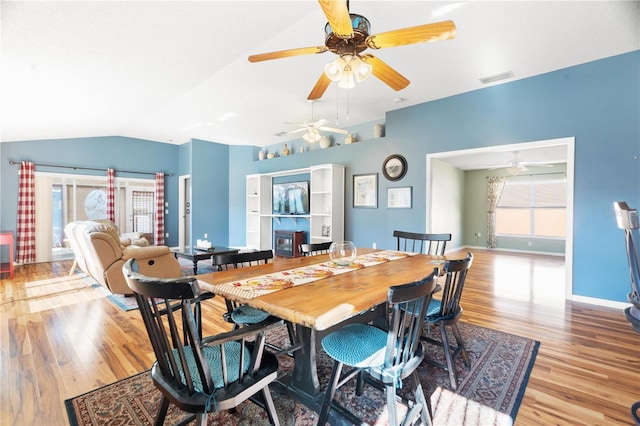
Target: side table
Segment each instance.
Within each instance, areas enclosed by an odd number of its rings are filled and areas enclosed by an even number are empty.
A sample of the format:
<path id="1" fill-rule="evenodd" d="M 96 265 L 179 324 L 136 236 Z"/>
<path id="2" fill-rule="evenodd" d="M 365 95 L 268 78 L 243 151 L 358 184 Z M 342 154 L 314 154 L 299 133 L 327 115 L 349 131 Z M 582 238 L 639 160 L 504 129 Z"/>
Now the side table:
<path id="1" fill-rule="evenodd" d="M 194 275 L 197 274 L 197 265 L 198 261 L 202 260 L 211 259 L 213 255 L 218 254 L 231 254 L 238 253 L 240 249 L 225 247 L 221 247 L 217 246 L 209 250 L 203 249 L 198 249 L 194 247 L 187 247 L 183 249 L 172 250 L 176 258 L 184 258 L 192 261 L 193 265 L 193 269 Z"/>
<path id="2" fill-rule="evenodd" d="M 0 245 L 9 245 L 9 262 L 4 262 L 0 263 L 0 274 L 8 272 L 11 280 L 14 276 L 14 267 L 13 263 L 14 259 L 14 236 L 13 232 L 7 231 L 0 231 Z"/>

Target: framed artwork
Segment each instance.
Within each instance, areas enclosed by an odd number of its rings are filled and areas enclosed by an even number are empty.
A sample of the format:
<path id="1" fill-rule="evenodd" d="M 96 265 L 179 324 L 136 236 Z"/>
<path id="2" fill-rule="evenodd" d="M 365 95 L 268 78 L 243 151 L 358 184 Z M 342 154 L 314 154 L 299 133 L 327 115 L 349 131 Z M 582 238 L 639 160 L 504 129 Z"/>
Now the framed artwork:
<path id="1" fill-rule="evenodd" d="M 353 207 L 366 208 L 377 208 L 378 176 L 377 172 L 376 173 L 368 174 L 353 175 Z"/>
<path id="2" fill-rule="evenodd" d="M 407 163 L 406 159 L 402 155 L 395 154 L 386 158 L 383 163 L 382 170 L 383 174 L 388 180 L 395 181 L 402 179 L 405 175 L 407 171 Z"/>
<path id="3" fill-rule="evenodd" d="M 400 209 L 405 208 L 412 209 L 412 187 L 403 187 L 387 188 L 387 208 L 398 208 Z"/>

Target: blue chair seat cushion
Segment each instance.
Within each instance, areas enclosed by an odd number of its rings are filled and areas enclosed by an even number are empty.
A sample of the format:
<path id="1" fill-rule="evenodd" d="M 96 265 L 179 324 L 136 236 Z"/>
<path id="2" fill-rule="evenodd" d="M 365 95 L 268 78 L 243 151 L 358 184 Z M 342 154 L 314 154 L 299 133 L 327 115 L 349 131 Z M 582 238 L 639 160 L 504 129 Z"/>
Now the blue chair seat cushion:
<path id="1" fill-rule="evenodd" d="M 269 314 L 263 311 L 246 305 L 242 305 L 234 309 L 231 314 L 231 318 L 234 323 L 239 324 L 255 324 L 263 321 L 269 317 Z"/>
<path id="2" fill-rule="evenodd" d="M 431 300 L 427 308 L 425 315 L 427 320 L 434 319 L 439 315 L 441 306 L 441 300 L 435 299 L 431 299 Z"/>
<path id="3" fill-rule="evenodd" d="M 220 345 L 215 346 L 204 346 L 202 349 L 204 357 L 207 361 L 214 385 L 216 389 L 224 387 L 222 371 L 222 367 Z M 231 341 L 224 344 L 227 367 L 228 379 L 230 383 L 239 380 L 240 350 L 242 346 L 239 342 Z M 202 383 L 191 347 L 184 347 L 187 366 L 193 380 L 195 390 L 202 393 L 203 389 Z M 251 356 L 250 350 L 244 346 L 244 363 L 242 371 L 247 372 L 250 364 Z M 173 355 L 178 366 L 181 366 L 178 353 L 174 348 Z M 183 373 L 181 371 L 180 375 L 183 383 L 186 383 Z"/>
<path id="4" fill-rule="evenodd" d="M 431 299 L 425 313 L 425 321 L 434 321 L 439 316 L 441 305 L 441 301 L 436 299 Z M 409 312 L 415 315 L 419 314 L 413 310 L 415 309 L 409 309 Z"/>
<path id="5" fill-rule="evenodd" d="M 365 324 L 351 324 L 331 333 L 322 339 L 322 346 L 325 351 L 331 358 L 350 366 L 360 368 L 366 368 L 379 366 L 384 364 L 384 359 L 386 348 L 388 333 L 374 326 Z"/>

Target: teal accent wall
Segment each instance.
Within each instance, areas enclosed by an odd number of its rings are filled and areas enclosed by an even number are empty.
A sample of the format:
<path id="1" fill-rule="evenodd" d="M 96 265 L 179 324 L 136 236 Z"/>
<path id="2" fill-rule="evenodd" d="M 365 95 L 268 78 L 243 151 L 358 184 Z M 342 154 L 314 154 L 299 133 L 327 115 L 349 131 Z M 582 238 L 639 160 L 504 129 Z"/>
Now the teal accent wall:
<path id="1" fill-rule="evenodd" d="M 346 165 L 345 212 L 345 237 L 360 246 L 394 247 L 393 230 L 398 228 L 420 232 L 426 229 L 426 154 L 567 137 L 575 137 L 574 237 L 573 293 L 581 296 L 625 302 L 630 288 L 623 233 L 616 226 L 612 205 L 614 201 L 625 200 L 633 207 L 640 207 L 640 51 L 629 53 L 389 112 L 379 120 L 350 128 L 360 141 L 349 145 L 343 144 L 344 136 L 336 134 L 333 147 L 323 150 L 300 139 L 285 141 L 295 154 L 258 162 L 260 148 L 251 146 L 229 146 L 194 140 L 186 147 L 120 137 L 87 138 L 49 141 L 0 142 L 1 230 L 14 230 L 17 198 L 17 166 L 8 166 L 8 160 L 56 163 L 173 173 L 167 180 L 166 197 L 171 207 L 165 223 L 171 235 L 166 244 L 177 245 L 177 176 L 188 170 L 192 178 L 192 196 L 199 209 L 192 219 L 194 241 L 207 231 L 210 240 L 227 241 L 228 245 L 242 246 L 245 242 L 245 175 L 293 169 L 317 164 L 337 163 Z M 378 172 L 378 209 L 352 208 L 352 175 Z M 408 160 L 408 172 L 400 182 L 388 182 L 381 173 L 382 161 L 391 154 L 403 154 Z M 386 209 L 386 188 L 410 185 L 413 189 L 413 209 Z M 461 207 L 450 206 L 458 217 L 452 220 L 455 238 L 468 245 L 468 235 L 467 212 L 471 207 L 465 198 Z M 373 125 L 384 122 L 386 137 L 373 140 Z M 450 171 L 457 190 L 469 184 L 454 171 Z M 266 148 L 280 152 L 282 143 Z M 310 149 L 303 153 L 298 152 L 300 145 Z"/>

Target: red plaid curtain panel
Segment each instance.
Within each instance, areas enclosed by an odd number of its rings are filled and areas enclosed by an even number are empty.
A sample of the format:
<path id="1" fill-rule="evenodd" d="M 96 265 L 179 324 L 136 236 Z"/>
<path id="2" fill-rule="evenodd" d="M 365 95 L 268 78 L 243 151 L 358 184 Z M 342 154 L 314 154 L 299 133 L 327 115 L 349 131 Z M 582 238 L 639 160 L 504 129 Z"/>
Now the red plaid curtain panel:
<path id="1" fill-rule="evenodd" d="M 35 167 L 33 162 L 21 162 L 19 173 L 19 192 L 18 196 L 17 229 L 16 263 L 33 263 L 36 259 L 35 232 Z"/>
<path id="2" fill-rule="evenodd" d="M 115 174 L 114 169 L 107 169 L 107 202 L 106 217 L 113 222 L 115 222 L 115 186 L 114 182 L 115 178 Z"/>
<path id="3" fill-rule="evenodd" d="M 164 245 L 164 173 L 156 173 L 155 182 L 155 198 L 156 202 L 155 223 L 155 245 Z"/>

